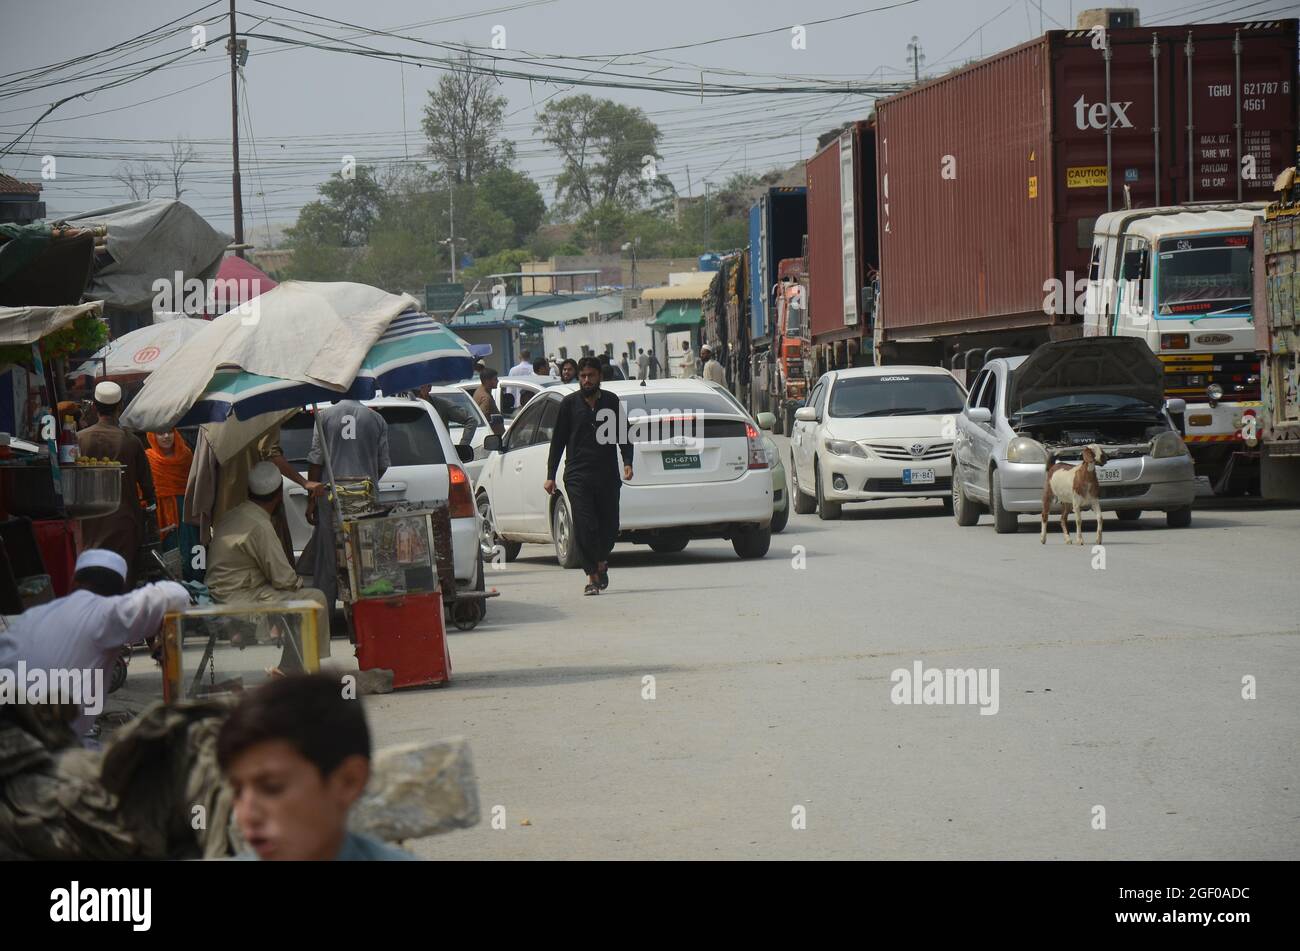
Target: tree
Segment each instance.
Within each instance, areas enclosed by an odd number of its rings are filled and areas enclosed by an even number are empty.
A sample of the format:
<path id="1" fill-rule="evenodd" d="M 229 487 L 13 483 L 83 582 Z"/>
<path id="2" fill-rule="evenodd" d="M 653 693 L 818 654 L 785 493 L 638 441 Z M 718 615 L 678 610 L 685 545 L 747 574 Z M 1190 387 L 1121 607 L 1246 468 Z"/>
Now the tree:
<path id="1" fill-rule="evenodd" d="M 440 78 L 436 88 L 429 91 L 429 102 L 425 105 L 422 126 L 429 141 L 429 152 L 441 168 L 457 184 L 473 184 L 485 171 L 510 164 L 514 154 L 513 144 L 502 138 L 502 127 L 507 99 L 496 93 L 497 79 L 485 71 L 479 60 L 467 51 L 460 58 L 451 71 Z"/>
<path id="2" fill-rule="evenodd" d="M 162 186 L 164 179 L 163 173 L 148 162 L 126 163 L 118 167 L 112 177 L 126 187 L 132 199 L 137 201 L 151 198 L 154 191 Z"/>
<path id="3" fill-rule="evenodd" d="M 579 95 L 553 101 L 540 113 L 535 130 L 561 154 L 562 170 L 556 181 L 556 195 L 565 214 L 575 216 L 590 214 L 599 207 L 613 205 L 627 211 L 637 209 L 659 181 L 653 163 L 661 158 L 657 149 L 662 134 L 640 109 L 623 106 L 610 100 L 599 100 L 587 95 Z"/>
<path id="4" fill-rule="evenodd" d="M 478 194 L 489 208 L 509 219 L 512 224 L 512 246 L 516 248 L 523 246 L 530 236 L 534 234 L 541 223 L 546 211 L 545 203 L 538 185 L 524 173 L 500 166 L 487 172 L 478 181 Z"/>
<path id="5" fill-rule="evenodd" d="M 188 190 L 181 187 L 181 183 L 184 179 L 184 170 L 185 166 L 195 161 L 196 157 L 193 148 L 186 140 L 177 139 L 170 142 L 170 159 L 168 163 L 168 174 L 172 181 L 173 193 L 173 198 L 179 200 L 184 192 Z"/>
<path id="6" fill-rule="evenodd" d="M 322 199 L 304 206 L 300 211 L 297 223 L 285 232 L 292 245 L 316 243 L 320 245 L 358 247 L 366 244 L 384 198 L 384 190 L 376 179 L 373 167 L 357 166 L 350 178 L 337 171 L 317 189 Z"/>

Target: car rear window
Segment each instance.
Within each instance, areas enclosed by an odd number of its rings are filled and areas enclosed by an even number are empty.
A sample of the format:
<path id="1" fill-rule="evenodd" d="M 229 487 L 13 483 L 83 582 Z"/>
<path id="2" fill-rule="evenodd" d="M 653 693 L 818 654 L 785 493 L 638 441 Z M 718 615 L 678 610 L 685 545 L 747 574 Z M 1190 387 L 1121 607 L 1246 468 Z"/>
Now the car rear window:
<path id="1" fill-rule="evenodd" d="M 397 466 L 430 465 L 444 464 L 446 460 L 436 426 L 424 408 L 412 406 L 382 406 L 376 408 L 388 423 L 388 434 L 390 465 Z M 281 432 L 281 447 L 286 459 L 305 468 L 312 440 L 313 422 L 311 414 L 303 411 L 283 424 Z"/>
<path id="2" fill-rule="evenodd" d="M 622 397 L 627 405 L 629 414 L 642 410 L 652 413 L 662 413 L 678 411 L 685 413 L 699 412 L 712 414 L 743 415 L 738 408 L 723 397 L 716 394 L 692 391 L 672 392 L 656 391 L 658 392 Z"/>

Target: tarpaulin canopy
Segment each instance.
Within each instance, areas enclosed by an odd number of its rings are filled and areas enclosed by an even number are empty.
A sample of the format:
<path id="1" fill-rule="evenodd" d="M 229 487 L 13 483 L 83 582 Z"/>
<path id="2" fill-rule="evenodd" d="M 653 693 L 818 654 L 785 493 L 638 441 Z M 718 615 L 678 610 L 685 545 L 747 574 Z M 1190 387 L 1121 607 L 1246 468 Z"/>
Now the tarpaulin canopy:
<path id="1" fill-rule="evenodd" d="M 258 268 L 244 259 L 230 254 L 222 260 L 217 272 L 212 297 L 216 308 L 209 313 L 214 316 L 278 287 L 278 283 Z"/>
<path id="2" fill-rule="evenodd" d="M 87 377 L 96 378 L 101 377 L 119 379 L 140 378 L 151 373 L 166 362 L 184 343 L 207 326 L 208 321 L 177 314 L 155 314 L 155 323 L 125 334 L 102 348 L 68 375 L 70 379 Z"/>
<path id="3" fill-rule="evenodd" d="M 83 315 L 97 316 L 102 313 L 102 303 L 93 301 L 85 304 L 54 307 L 0 307 L 0 345 L 24 345 L 33 343 L 50 334 L 61 329 Z"/>
<path id="4" fill-rule="evenodd" d="M 150 309 L 157 293 L 153 283 L 160 278 L 174 283 L 178 271 L 183 280 L 214 278 L 231 238 L 213 228 L 193 209 L 177 200 L 152 199 L 113 206 L 86 213 L 66 220 L 74 227 L 85 228 L 102 225 L 107 228 L 106 251 L 110 259 L 96 268 L 85 294 L 87 298 L 102 300 L 109 309 L 134 311 Z M 173 294 L 180 296 L 184 286 L 174 288 Z M 179 303 L 161 309 L 180 310 Z"/>
<path id="5" fill-rule="evenodd" d="M 641 292 L 641 299 L 651 301 L 700 300 L 717 277 L 719 272 L 701 272 L 691 274 L 687 280 L 678 284 L 648 288 Z"/>
<path id="6" fill-rule="evenodd" d="M 651 326 L 663 328 L 668 327 L 692 327 L 700 324 L 702 320 L 702 301 L 671 301 L 662 308 L 653 320 L 648 322 Z"/>

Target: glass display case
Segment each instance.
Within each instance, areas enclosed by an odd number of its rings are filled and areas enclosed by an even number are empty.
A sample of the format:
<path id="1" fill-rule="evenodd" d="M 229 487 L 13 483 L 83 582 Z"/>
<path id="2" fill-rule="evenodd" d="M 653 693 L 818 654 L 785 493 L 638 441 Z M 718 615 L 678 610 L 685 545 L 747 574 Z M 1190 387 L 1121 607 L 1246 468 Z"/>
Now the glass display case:
<path id="1" fill-rule="evenodd" d="M 300 668 L 312 673 L 319 670 L 320 607 L 311 599 L 276 602 L 212 605 L 189 608 L 166 616 L 163 628 L 163 694 L 166 701 L 242 693 L 272 679 L 274 668 Z"/>
<path id="2" fill-rule="evenodd" d="M 353 601 L 410 594 L 426 594 L 440 591 L 437 570 L 438 554 L 431 511 L 392 513 L 384 517 L 344 521 L 344 557 L 348 578 L 348 590 Z"/>

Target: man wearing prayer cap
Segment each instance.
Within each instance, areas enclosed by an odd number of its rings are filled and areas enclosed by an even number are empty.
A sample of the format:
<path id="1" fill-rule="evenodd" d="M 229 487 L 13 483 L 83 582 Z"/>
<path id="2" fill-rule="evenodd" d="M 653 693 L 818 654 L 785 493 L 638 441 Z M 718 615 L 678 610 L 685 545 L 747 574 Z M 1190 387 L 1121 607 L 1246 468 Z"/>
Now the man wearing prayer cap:
<path id="1" fill-rule="evenodd" d="M 173 581 L 162 581 L 124 593 L 128 569 L 126 561 L 114 551 L 88 548 L 76 560 L 72 591 L 67 596 L 31 608 L 11 621 L 0 637 L 0 670 L 19 671 L 18 663 L 23 662 L 30 683 L 34 671 L 44 671 L 47 684 L 67 683 L 71 671 L 80 682 L 82 713 L 72 725 L 79 736 L 85 736 L 101 709 L 111 677 L 109 672 L 122 646 L 157 636 L 165 614 L 180 610 L 191 602 L 185 588 Z"/>
<path id="2" fill-rule="evenodd" d="M 95 387 L 93 401 L 99 422 L 77 433 L 80 456 L 114 460 L 126 467 L 121 486 L 121 500 L 117 511 L 102 517 L 82 521 L 83 548 L 101 548 L 116 552 L 125 560 L 127 567 L 126 588 L 133 587 L 136 556 L 144 541 L 145 523 L 140 498 L 150 507 L 156 504 L 155 490 L 144 446 L 135 434 L 123 430 L 118 421 L 123 405 L 123 395 L 120 385 L 104 380 Z"/>
<path id="3" fill-rule="evenodd" d="M 207 568 L 205 581 L 214 600 L 220 603 L 260 603 L 307 599 L 317 602 L 318 657 L 329 655 L 329 629 L 326 597 L 320 590 L 306 587 L 285 555 L 271 516 L 282 503 L 282 474 L 274 462 L 262 461 L 251 469 L 248 479 L 248 498 L 219 517 L 213 526 L 213 536 L 207 550 Z M 285 637 L 279 672 L 286 673 L 305 669 L 294 637 Z"/>

